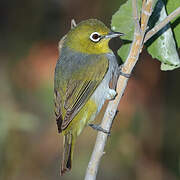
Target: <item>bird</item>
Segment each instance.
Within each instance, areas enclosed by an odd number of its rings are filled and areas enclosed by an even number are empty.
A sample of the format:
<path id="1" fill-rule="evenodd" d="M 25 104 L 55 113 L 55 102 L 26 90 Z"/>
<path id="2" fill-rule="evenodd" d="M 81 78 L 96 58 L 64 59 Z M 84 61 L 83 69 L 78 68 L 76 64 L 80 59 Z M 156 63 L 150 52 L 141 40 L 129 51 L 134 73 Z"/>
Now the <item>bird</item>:
<path id="1" fill-rule="evenodd" d="M 107 131 L 98 126 L 91 124 L 101 109 L 105 101 L 113 99 L 117 95 L 116 90 L 116 86 L 117 80 L 120 74 L 118 62 L 113 52 L 109 47 L 109 41 L 113 38 L 123 36 L 123 33 L 111 31 L 104 23 L 96 19 L 90 19 L 82 21 L 78 25 L 73 25 L 69 32 L 64 36 L 60 42 L 59 49 L 59 57 L 55 68 L 54 79 L 54 108 L 58 130 L 63 136 L 63 152 L 60 173 L 62 175 L 71 169 L 75 142 L 77 137 L 88 124 L 95 129 L 108 133 Z"/>

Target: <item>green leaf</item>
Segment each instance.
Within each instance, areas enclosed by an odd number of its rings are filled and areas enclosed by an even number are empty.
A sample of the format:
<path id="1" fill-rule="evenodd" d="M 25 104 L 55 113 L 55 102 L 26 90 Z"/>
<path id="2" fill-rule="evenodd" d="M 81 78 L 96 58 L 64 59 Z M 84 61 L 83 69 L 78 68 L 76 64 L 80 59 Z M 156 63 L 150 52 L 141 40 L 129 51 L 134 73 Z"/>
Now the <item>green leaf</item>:
<path id="1" fill-rule="evenodd" d="M 161 69 L 162 70 L 172 70 L 179 67 L 180 66 L 180 62 L 178 54 L 176 48 L 176 44 L 174 39 L 172 30 L 169 23 L 165 27 L 149 40 L 147 44 L 148 46 L 147 50 L 152 56 L 152 57 L 157 59 L 162 62 Z M 161 21 L 165 18 L 167 17 L 165 6 L 162 0 L 159 0 L 156 5 L 152 15 L 151 16 L 149 23 L 149 25 L 150 29 Z"/>
<path id="2" fill-rule="evenodd" d="M 133 40 L 134 26 L 134 20 L 132 14 L 132 0 L 128 0 L 127 2 L 122 5 L 116 13 L 112 16 L 111 25 L 112 30 L 115 31 L 121 32 L 125 34 L 125 36 L 121 38 L 124 39 L 129 40 Z M 130 49 L 131 44 L 128 44 L 124 45 L 118 50 L 118 54 L 124 62 L 126 59 Z M 138 0 L 138 4 L 137 2 L 138 8 L 138 13 L 140 13 L 141 3 L 142 5 L 142 0 Z"/>
<path id="3" fill-rule="evenodd" d="M 177 17 L 171 21 L 171 26 L 174 33 L 174 34 L 178 48 L 180 48 L 180 16 Z M 180 7 L 180 0 L 168 0 L 166 6 L 166 7 L 168 14 L 169 14 L 175 10 L 176 8 Z"/>

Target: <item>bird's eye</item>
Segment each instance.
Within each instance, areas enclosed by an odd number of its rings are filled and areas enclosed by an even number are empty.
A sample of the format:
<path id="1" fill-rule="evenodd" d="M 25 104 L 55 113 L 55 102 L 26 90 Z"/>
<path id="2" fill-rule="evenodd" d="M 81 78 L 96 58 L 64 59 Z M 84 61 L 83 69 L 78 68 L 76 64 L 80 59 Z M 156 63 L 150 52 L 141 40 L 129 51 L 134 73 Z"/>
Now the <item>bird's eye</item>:
<path id="1" fill-rule="evenodd" d="M 101 35 L 97 32 L 93 32 L 90 36 L 90 40 L 94 42 L 97 42 L 101 40 Z"/>

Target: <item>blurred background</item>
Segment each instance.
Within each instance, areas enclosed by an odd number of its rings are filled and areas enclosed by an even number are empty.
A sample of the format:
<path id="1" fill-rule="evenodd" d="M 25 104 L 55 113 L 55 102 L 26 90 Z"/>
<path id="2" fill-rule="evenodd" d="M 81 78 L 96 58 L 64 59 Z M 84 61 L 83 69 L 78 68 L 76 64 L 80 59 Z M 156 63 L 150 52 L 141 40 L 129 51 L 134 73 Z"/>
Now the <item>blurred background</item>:
<path id="1" fill-rule="evenodd" d="M 53 86 L 54 70 L 58 55 L 58 42 L 63 35 L 70 29 L 70 22 L 73 17 L 78 22 L 85 19 L 92 18 L 97 18 L 103 21 L 106 25 L 110 27 L 111 16 L 116 12 L 123 1 L 116 0 L 112 1 L 94 0 L 33 0 L 29 1 L 19 0 L 13 1 L 1 0 L 0 3 L 0 180 L 17 180 L 21 179 L 32 180 L 55 180 L 59 179 L 66 180 L 73 179 L 78 180 L 84 178 L 85 172 L 96 138 L 97 132 L 88 127 L 83 132 L 77 141 L 75 151 L 72 171 L 61 178 L 59 174 L 62 146 L 62 136 L 58 134 L 53 109 Z M 160 72 L 160 62 L 153 59 L 144 50 L 130 80 L 127 88 L 119 106 L 119 111 L 114 122 L 109 140 L 105 149 L 106 153 L 102 158 L 97 179 L 130 180 L 175 180 L 180 179 L 180 113 L 179 109 L 180 105 L 180 69 L 169 72 Z"/>

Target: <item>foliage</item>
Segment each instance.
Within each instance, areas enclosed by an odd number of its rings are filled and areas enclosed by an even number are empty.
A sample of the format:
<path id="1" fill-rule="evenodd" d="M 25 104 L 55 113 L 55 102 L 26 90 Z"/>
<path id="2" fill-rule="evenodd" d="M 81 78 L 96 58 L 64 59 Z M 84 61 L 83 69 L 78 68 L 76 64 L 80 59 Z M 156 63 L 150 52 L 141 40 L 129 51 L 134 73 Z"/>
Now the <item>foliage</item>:
<path id="1" fill-rule="evenodd" d="M 172 70 L 179 67 L 180 65 L 180 61 L 176 47 L 176 45 L 175 40 L 179 45 L 180 37 L 180 33 L 179 27 L 180 29 L 180 24 L 176 24 L 173 28 L 175 36 L 176 39 L 174 39 L 173 33 L 170 24 L 168 24 L 148 41 L 146 45 L 147 45 L 147 49 L 148 51 L 152 56 L 152 57 L 157 59 L 162 62 L 161 63 L 161 70 Z M 117 12 L 112 16 L 112 20 L 111 24 L 112 30 L 123 32 L 126 34 L 125 38 L 129 39 L 127 40 L 132 40 L 133 36 L 134 28 L 134 21 L 130 12 L 132 12 L 132 0 L 128 0 L 125 4 L 123 4 Z M 153 12 L 150 18 L 149 23 L 149 28 L 147 32 L 160 22 L 166 17 L 167 17 L 166 10 L 165 6 L 162 0 L 159 0 L 154 7 Z M 127 57 L 130 48 L 130 44 L 125 44 L 119 49 L 118 53 L 122 60 L 125 61 Z M 169 3 L 169 1 L 168 0 L 167 6 L 168 12 L 170 12 L 178 6 L 176 2 L 178 0 L 174 0 L 174 3 Z M 138 9 L 139 9 L 141 5 L 140 1 L 138 1 Z M 175 20 L 173 21 L 175 24 Z M 140 14 L 140 9 L 139 12 Z M 177 18 L 176 21 L 178 20 Z"/>
<path id="2" fill-rule="evenodd" d="M 160 30 L 153 38 L 151 38 L 147 44 L 148 47 L 147 48 L 148 52 L 152 55 L 152 57 L 157 59 L 161 61 L 161 70 L 172 70 L 179 67 L 180 66 L 180 62 L 178 54 L 176 48 L 175 40 L 174 39 L 172 30 L 170 24 L 168 24 Z M 153 28 L 156 25 L 167 17 L 165 6 L 162 0 L 159 0 L 156 5 L 150 19 L 149 24 L 149 29 Z"/>

